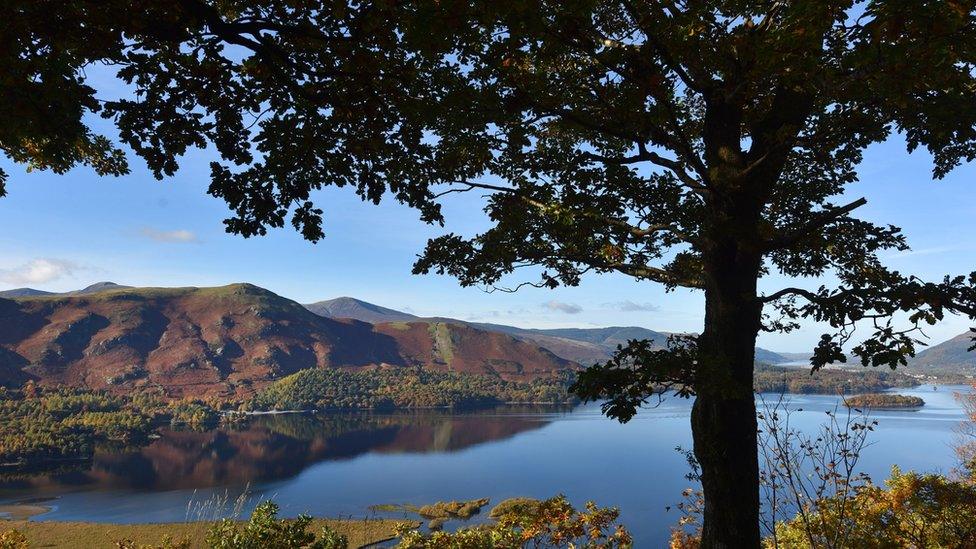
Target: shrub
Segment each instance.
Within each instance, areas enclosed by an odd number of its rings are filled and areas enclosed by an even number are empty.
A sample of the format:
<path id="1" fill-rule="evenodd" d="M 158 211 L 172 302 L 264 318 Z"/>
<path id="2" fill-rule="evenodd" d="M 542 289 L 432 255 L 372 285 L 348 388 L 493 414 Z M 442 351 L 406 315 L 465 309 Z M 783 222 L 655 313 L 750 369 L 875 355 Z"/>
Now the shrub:
<path id="1" fill-rule="evenodd" d="M 777 525 L 776 535 L 781 547 L 829 547 L 827 540 L 843 539 L 844 546 L 865 549 L 903 547 L 926 548 L 957 548 L 976 547 L 976 486 L 967 482 L 953 480 L 937 474 L 902 473 L 896 466 L 886 483 L 887 488 L 871 485 L 861 487 L 851 500 L 843 503 L 837 498 L 827 498 L 817 502 L 812 511 L 810 520 L 805 521 L 795 518 Z"/>
<path id="2" fill-rule="evenodd" d="M 28 549 L 29 546 L 28 541 L 25 535 L 19 531 L 14 529 L 15 530 L 0 531 L 0 549 Z"/>
<path id="3" fill-rule="evenodd" d="M 507 515 L 523 515 L 537 513 L 542 502 L 541 500 L 523 497 L 516 497 L 504 500 L 494 507 L 489 514 L 489 518 L 497 519 Z"/>
<path id="4" fill-rule="evenodd" d="M 271 501 L 260 504 L 255 510 L 248 522 L 241 523 L 228 519 L 224 519 L 215 524 L 207 533 L 206 542 L 211 549 L 346 549 L 348 540 L 340 534 L 328 528 L 324 528 L 321 537 L 316 540 L 316 535 L 308 530 L 312 518 L 304 514 L 293 520 L 277 518 L 279 507 Z"/>
<path id="5" fill-rule="evenodd" d="M 426 534 L 404 527 L 398 528 L 399 544 L 397 549 L 520 549 L 526 546 L 563 547 L 601 549 L 632 548 L 632 539 L 624 527 L 614 523 L 620 514 L 617 509 L 598 508 L 593 502 L 587 502 L 585 511 L 578 511 L 570 505 L 563 495 L 540 502 L 536 507 L 512 505 L 508 513 L 497 513 L 497 523 L 466 528 L 453 533 L 437 532 Z"/>
<path id="6" fill-rule="evenodd" d="M 175 541 L 171 536 L 165 536 L 160 544 L 137 544 L 129 539 L 120 540 L 116 544 L 116 549 L 191 549 L 191 543 L 189 539 L 185 537 Z"/>

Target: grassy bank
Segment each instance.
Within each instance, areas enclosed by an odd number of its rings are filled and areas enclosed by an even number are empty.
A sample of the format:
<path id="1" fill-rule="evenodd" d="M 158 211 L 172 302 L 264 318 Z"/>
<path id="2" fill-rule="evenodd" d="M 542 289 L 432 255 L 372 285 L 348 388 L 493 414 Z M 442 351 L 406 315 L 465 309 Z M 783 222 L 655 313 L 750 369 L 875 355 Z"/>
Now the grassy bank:
<path id="1" fill-rule="evenodd" d="M 30 548 L 68 548 L 115 549 L 118 540 L 129 539 L 138 546 L 142 544 L 156 544 L 167 535 L 176 540 L 185 537 L 191 541 L 191 547 L 205 549 L 204 540 L 209 529 L 214 525 L 210 522 L 164 523 L 144 524 L 112 524 L 50 521 L 40 522 L 18 520 L 0 521 L 0 532 L 15 529 L 26 535 Z M 325 525 L 348 537 L 349 548 L 358 548 L 393 538 L 395 525 L 409 522 L 415 528 L 420 522 L 385 520 L 337 520 L 313 519 L 307 531 L 319 532 Z"/>

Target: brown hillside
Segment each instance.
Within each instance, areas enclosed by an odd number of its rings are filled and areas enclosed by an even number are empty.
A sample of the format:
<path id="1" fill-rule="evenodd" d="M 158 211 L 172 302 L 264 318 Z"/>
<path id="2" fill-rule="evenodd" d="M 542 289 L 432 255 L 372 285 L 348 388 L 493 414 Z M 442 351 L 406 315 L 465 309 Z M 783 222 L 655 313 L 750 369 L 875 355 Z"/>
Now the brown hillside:
<path id="1" fill-rule="evenodd" d="M 0 385 L 18 385 L 31 378 L 44 385 L 61 385 L 125 391 L 142 388 L 160 388 L 171 396 L 243 396 L 280 377 L 310 367 L 420 366 L 459 371 L 530 377 L 549 374 L 573 366 L 548 352 L 507 337 L 468 328 L 455 334 L 450 328 L 397 330 L 389 327 L 375 329 L 371 324 L 352 320 L 335 320 L 315 315 L 296 303 L 248 283 L 215 288 L 152 288 L 111 290 L 89 295 L 30 297 L 14 300 L 0 299 Z"/>
<path id="2" fill-rule="evenodd" d="M 389 336 L 397 341 L 399 353 L 410 365 L 420 365 L 435 370 L 494 375 L 507 379 L 526 377 L 545 377 L 554 375 L 561 371 L 578 367 L 575 363 L 558 357 L 548 350 L 505 334 L 481 330 L 468 325 L 443 322 L 416 321 L 376 324 L 376 331 Z"/>

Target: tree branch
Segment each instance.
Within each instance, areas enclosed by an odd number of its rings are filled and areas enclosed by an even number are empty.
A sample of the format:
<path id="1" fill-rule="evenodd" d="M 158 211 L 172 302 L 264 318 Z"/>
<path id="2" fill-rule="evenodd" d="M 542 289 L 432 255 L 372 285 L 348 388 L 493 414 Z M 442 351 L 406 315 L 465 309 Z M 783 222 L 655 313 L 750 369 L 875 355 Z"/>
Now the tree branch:
<path id="1" fill-rule="evenodd" d="M 634 155 L 617 158 L 594 154 L 594 153 L 585 152 L 583 157 L 596 161 L 602 162 L 608 164 L 625 165 L 643 162 L 650 162 L 656 165 L 669 169 L 686 186 L 690 189 L 703 194 L 708 192 L 708 188 L 700 181 L 690 176 L 681 162 L 667 158 L 646 149 L 642 144 L 638 144 L 639 152 Z"/>
<path id="2" fill-rule="evenodd" d="M 764 243 L 764 251 L 771 251 L 786 248 L 804 239 L 812 234 L 845 216 L 853 210 L 866 204 L 867 200 L 862 197 L 846 205 L 815 213 L 811 219 L 793 231 L 775 236 Z"/>
<path id="3" fill-rule="evenodd" d="M 695 244 L 698 242 L 692 236 L 688 235 L 672 225 L 666 224 L 655 224 L 642 228 L 634 226 L 622 219 L 604 216 L 584 211 L 577 211 L 581 215 L 598 219 L 610 225 L 622 228 L 630 235 L 636 238 L 645 238 L 660 232 L 669 232 L 680 240 L 689 244 Z M 540 210 L 550 208 L 554 204 L 549 204 L 532 199 L 520 194 L 517 189 L 490 184 L 476 182 L 458 181 L 454 183 L 464 185 L 466 188 L 452 188 L 433 195 L 431 199 L 436 199 L 449 194 L 466 192 L 476 189 L 480 189 L 510 193 L 526 203 Z"/>

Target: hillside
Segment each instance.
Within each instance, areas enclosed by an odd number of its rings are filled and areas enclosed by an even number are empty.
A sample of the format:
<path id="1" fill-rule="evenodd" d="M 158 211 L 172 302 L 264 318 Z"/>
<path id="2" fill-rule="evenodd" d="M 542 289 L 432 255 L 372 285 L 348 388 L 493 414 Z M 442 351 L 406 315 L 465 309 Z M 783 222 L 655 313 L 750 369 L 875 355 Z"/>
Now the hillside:
<path id="1" fill-rule="evenodd" d="M 547 349 L 557 356 L 584 365 L 589 365 L 608 360 L 619 345 L 623 345 L 632 339 L 649 339 L 662 346 L 666 343 L 670 334 L 637 327 L 529 329 L 500 324 L 471 322 L 442 317 L 422 318 L 352 298 L 338 298 L 304 306 L 317 314 L 331 318 L 349 318 L 372 323 L 419 320 L 472 326 L 485 331 L 505 334 Z M 759 348 L 756 354 L 757 362 L 772 364 L 788 362 L 788 358 L 774 352 Z"/>
<path id="2" fill-rule="evenodd" d="M 971 374 L 976 374 L 976 351 L 971 352 L 967 350 L 974 344 L 973 337 L 975 333 L 968 331 L 939 344 L 929 347 L 922 351 L 909 363 L 909 368 L 925 372 L 935 371 Z"/>
<path id="3" fill-rule="evenodd" d="M 405 321 L 416 320 L 417 316 L 372 304 L 350 297 L 342 297 L 304 305 L 308 309 L 318 315 L 331 318 L 347 318 L 375 324 L 385 322 Z"/>
<path id="4" fill-rule="evenodd" d="M 538 347 L 504 335 L 484 332 L 471 327 L 419 321 L 403 325 L 374 325 L 354 320 L 337 320 L 316 315 L 295 302 L 248 283 L 214 288 L 160 288 L 114 289 L 85 294 L 0 299 L 0 385 L 18 385 L 31 378 L 44 385 L 65 385 L 123 392 L 141 388 L 160 388 L 171 396 L 244 396 L 278 378 L 306 368 L 340 367 L 345 368 L 417 366 L 436 370 L 498 375 L 507 378 L 537 378 L 578 366 Z"/>

